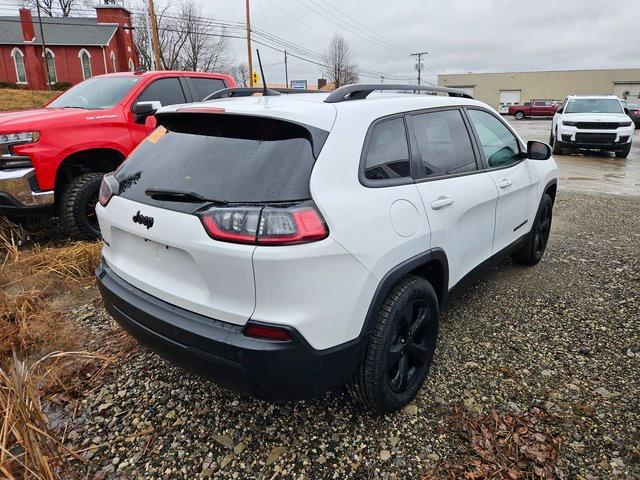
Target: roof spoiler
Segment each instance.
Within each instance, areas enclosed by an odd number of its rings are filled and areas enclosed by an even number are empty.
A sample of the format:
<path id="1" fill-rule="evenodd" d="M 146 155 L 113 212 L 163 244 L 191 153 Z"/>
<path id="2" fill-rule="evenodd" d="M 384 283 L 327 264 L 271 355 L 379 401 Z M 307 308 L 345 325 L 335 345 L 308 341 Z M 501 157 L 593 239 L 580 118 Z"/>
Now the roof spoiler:
<path id="1" fill-rule="evenodd" d="M 472 99 L 474 98 L 465 91 L 458 89 L 444 87 L 403 84 L 352 84 L 340 87 L 332 92 L 324 101 L 327 103 L 335 103 L 352 100 L 365 99 L 371 93 L 378 90 L 387 91 L 396 91 L 400 90 L 413 91 L 423 91 L 433 93 L 446 93 L 452 97 L 458 97 Z"/>
<path id="2" fill-rule="evenodd" d="M 223 98 L 238 97 L 245 97 L 250 96 L 256 93 L 262 93 L 264 97 L 265 92 L 264 88 L 252 87 L 236 87 L 234 88 L 227 88 L 219 90 L 209 95 L 202 100 L 205 101 Z M 283 93 L 287 94 L 306 93 L 319 93 L 322 91 L 315 90 L 282 88 L 269 88 L 265 91 L 267 96 L 277 96 Z"/>

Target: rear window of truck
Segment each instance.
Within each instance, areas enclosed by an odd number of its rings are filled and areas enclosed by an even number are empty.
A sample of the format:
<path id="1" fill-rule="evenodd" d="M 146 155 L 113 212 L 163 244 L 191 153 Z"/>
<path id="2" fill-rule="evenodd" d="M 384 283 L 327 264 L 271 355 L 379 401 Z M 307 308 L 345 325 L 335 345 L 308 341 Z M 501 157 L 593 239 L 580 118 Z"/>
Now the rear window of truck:
<path id="1" fill-rule="evenodd" d="M 134 201 L 179 211 L 192 212 L 209 202 L 183 202 L 152 199 L 145 191 L 168 189 L 194 193 L 207 199 L 235 203 L 252 203 L 283 202 L 310 199 L 309 180 L 315 160 L 328 134 L 322 130 L 276 119 L 240 115 L 197 113 L 174 113 L 159 116 L 159 128 L 142 142 L 117 172 L 116 177 L 120 184 L 120 196 Z"/>

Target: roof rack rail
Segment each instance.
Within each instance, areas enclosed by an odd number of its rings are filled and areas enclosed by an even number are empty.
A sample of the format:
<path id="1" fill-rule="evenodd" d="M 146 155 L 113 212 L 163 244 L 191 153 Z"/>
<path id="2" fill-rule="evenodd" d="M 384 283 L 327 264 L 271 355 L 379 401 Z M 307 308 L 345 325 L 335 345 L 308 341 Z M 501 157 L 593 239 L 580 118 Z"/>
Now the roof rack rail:
<path id="1" fill-rule="evenodd" d="M 225 88 L 212 93 L 203 99 L 203 101 L 212 100 L 221 98 L 236 97 L 243 97 L 250 96 L 256 93 L 265 93 L 265 92 L 264 88 L 252 87 L 236 87 L 234 88 Z M 275 96 L 280 95 L 280 92 L 272 89 L 267 89 L 266 94 L 269 96 Z"/>
<path id="2" fill-rule="evenodd" d="M 462 90 L 444 87 L 415 85 L 407 84 L 353 84 L 340 87 L 332 92 L 324 101 L 327 103 L 335 103 L 352 100 L 365 99 L 371 93 L 377 90 L 381 90 L 388 91 L 393 90 L 424 91 L 434 93 L 447 93 L 449 96 L 473 99 L 473 97 Z"/>
<path id="3" fill-rule="evenodd" d="M 234 97 L 243 97 L 250 96 L 256 93 L 262 93 L 264 96 L 264 88 L 252 87 L 237 87 L 233 88 L 227 88 L 219 90 L 209 95 L 203 99 L 203 101 L 214 100 L 214 99 Z M 284 93 L 288 94 L 307 93 L 320 93 L 322 92 L 319 90 L 293 89 L 287 88 L 267 88 L 267 96 L 276 96 Z"/>

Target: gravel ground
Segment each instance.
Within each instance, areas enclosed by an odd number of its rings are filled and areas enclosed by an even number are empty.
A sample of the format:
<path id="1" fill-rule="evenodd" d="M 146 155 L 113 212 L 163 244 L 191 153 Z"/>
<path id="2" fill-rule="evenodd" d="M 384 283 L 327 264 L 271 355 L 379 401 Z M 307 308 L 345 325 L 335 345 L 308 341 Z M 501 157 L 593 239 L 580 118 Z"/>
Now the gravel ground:
<path id="1" fill-rule="evenodd" d="M 104 385 L 87 396 L 79 405 L 76 419 L 66 435 L 78 448 L 101 445 L 84 453 L 88 463 L 77 470 L 91 478 L 297 478 L 413 478 L 423 476 L 431 467 L 450 458 L 462 440 L 449 430 L 447 419 L 453 405 L 463 405 L 469 411 L 521 412 L 537 404 L 554 419 L 552 427 L 561 439 L 560 466 L 569 478 L 640 478 L 640 247 L 640 197 L 600 196 L 561 192 L 556 204 L 552 238 L 542 264 L 529 270 L 504 261 L 456 299 L 442 319 L 440 339 L 432 373 L 414 403 L 398 414 L 377 417 L 360 410 L 343 391 L 331 393 L 315 401 L 281 405 L 245 399 L 180 370 L 139 347 L 112 369 Z M 91 316 L 91 306 L 76 312 L 95 336 L 109 329 L 111 321 L 99 305 Z"/>

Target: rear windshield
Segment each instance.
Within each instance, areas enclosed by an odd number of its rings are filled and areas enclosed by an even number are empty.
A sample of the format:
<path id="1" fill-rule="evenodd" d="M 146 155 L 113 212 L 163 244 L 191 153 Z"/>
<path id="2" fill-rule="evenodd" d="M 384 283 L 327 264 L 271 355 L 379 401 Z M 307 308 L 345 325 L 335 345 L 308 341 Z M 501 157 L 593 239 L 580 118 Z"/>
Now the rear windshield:
<path id="1" fill-rule="evenodd" d="M 623 110 L 620 101 L 615 99 L 576 99 L 569 101 L 565 110 L 565 113 L 623 113 Z"/>
<path id="2" fill-rule="evenodd" d="M 130 200 L 180 211 L 194 211 L 208 202 L 189 203 L 150 198 L 144 191 L 169 189 L 197 194 L 207 199 L 232 203 L 286 202 L 310 198 L 309 179 L 318 151 L 327 135 L 324 131 L 279 120 L 239 115 L 185 113 L 160 116 L 159 121 L 162 125 L 136 149 L 116 175 L 120 185 L 120 195 Z M 316 149 L 314 157 L 314 141 Z"/>

